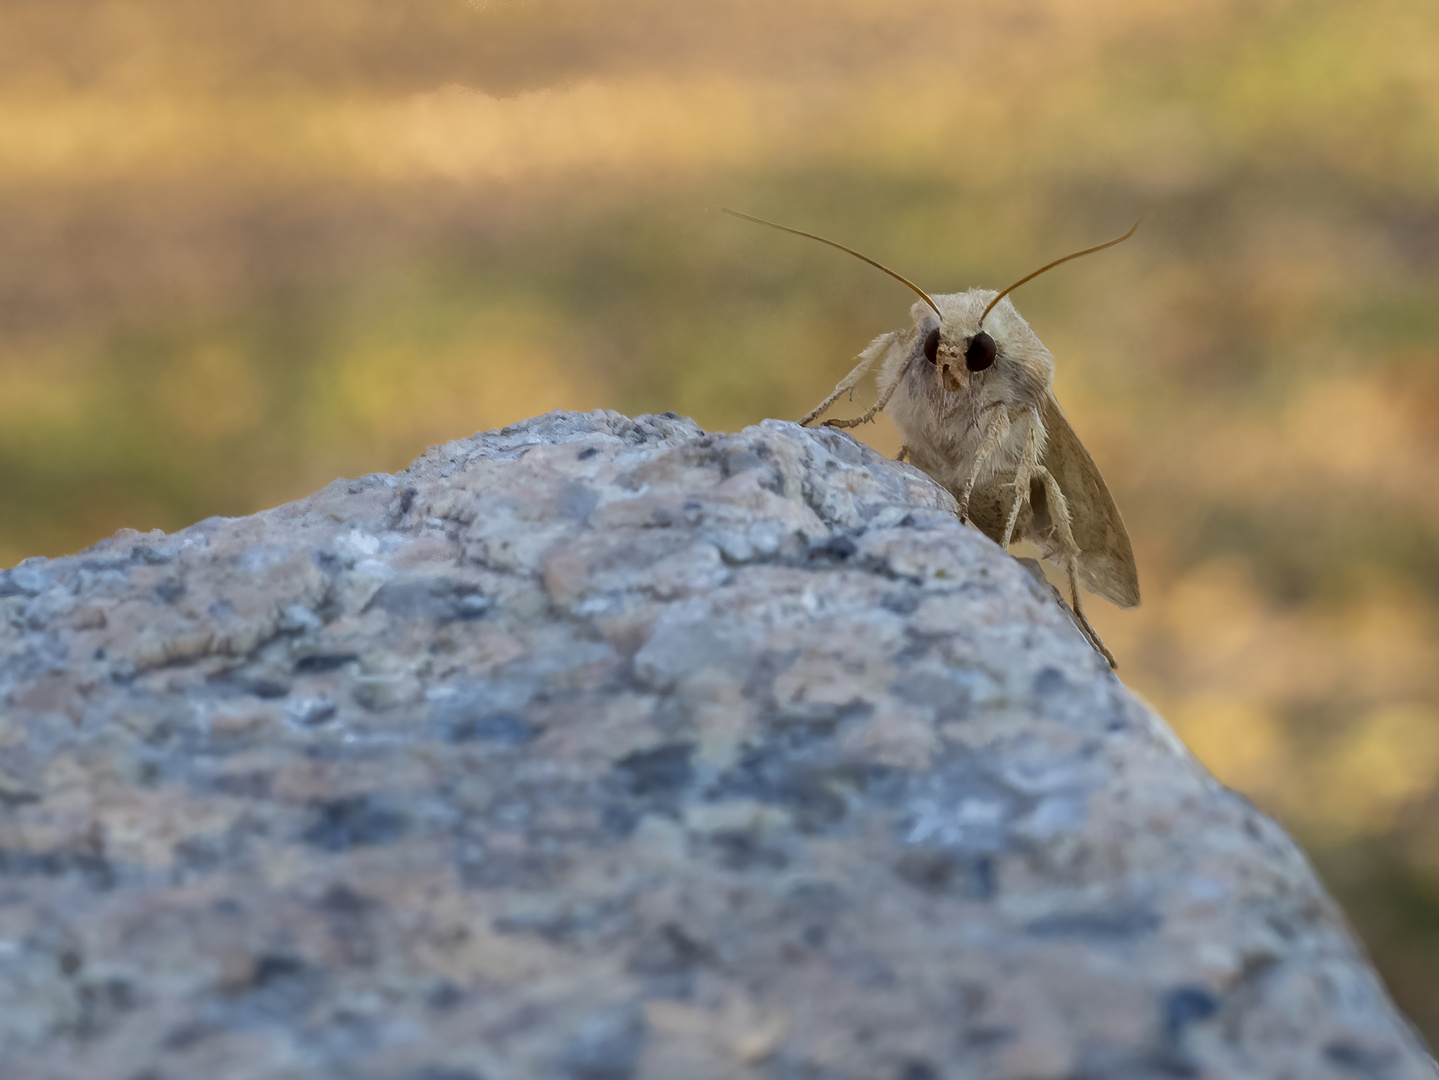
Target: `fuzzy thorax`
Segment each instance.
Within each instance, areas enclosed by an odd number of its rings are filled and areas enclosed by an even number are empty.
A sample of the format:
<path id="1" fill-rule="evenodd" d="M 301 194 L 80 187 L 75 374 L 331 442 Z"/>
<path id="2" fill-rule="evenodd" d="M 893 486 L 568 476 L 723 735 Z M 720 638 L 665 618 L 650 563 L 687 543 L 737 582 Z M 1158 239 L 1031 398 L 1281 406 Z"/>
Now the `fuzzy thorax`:
<path id="1" fill-rule="evenodd" d="M 895 338 L 888 351 L 879 378 L 881 396 L 892 391 L 886 410 L 900 431 L 905 447 L 915 464 L 958 495 L 968 481 L 970 465 L 983 461 L 976 483 L 984 484 L 998 476 L 1012 477 L 1026 459 L 1043 452 L 1045 435 L 1039 408 L 1052 385 L 1053 357 L 1006 297 L 985 317 L 982 329 L 994 339 L 996 352 L 993 364 L 983 371 L 969 371 L 965 357 L 985 307 L 997 294 L 992 290 L 975 289 L 960 293 L 933 297 L 944 317 L 940 321 L 926 303 L 916 303 L 911 310 L 915 328 Z M 984 455 L 979 453 L 998 411 L 1009 421 L 1003 438 Z M 938 326 L 940 334 L 934 363 L 929 361 L 923 349 L 925 338 Z"/>

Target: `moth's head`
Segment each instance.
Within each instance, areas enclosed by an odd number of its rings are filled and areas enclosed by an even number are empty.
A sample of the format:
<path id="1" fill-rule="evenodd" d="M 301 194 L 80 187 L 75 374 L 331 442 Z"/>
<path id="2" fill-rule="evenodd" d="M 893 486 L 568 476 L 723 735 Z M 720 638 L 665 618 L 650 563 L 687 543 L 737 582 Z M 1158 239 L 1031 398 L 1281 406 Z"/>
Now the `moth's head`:
<path id="1" fill-rule="evenodd" d="M 963 293 L 933 296 L 939 315 L 925 302 L 915 303 L 910 312 L 921 335 L 921 355 L 934 370 L 936 378 L 945 389 L 955 393 L 971 385 L 1016 378 L 1048 385 L 1053 373 L 1053 358 L 1006 297 L 990 308 L 997 294 L 994 290 L 973 289 Z"/>

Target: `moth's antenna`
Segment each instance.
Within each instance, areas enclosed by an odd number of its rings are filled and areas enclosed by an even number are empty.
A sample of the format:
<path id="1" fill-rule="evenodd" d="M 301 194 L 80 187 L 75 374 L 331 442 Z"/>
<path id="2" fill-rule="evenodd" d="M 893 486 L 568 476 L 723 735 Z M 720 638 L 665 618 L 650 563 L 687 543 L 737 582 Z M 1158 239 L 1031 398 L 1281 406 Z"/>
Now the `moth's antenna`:
<path id="1" fill-rule="evenodd" d="M 933 299 L 923 290 L 908 279 L 876 261 L 844 245 L 817 235 L 778 224 L 727 208 L 721 208 L 722 212 L 738 218 L 817 241 L 850 254 L 901 282 L 922 298 L 942 319 L 942 314 Z"/>
<path id="2" fill-rule="evenodd" d="M 1138 228 L 1139 220 L 1123 235 L 1092 247 L 1065 256 L 1049 263 L 1015 282 L 1001 292 L 990 302 L 981 315 L 978 325 L 982 327 L 983 320 L 999 301 L 1014 290 L 1038 276 L 1064 263 L 1085 255 L 1091 254 L 1116 245 L 1130 238 Z"/>

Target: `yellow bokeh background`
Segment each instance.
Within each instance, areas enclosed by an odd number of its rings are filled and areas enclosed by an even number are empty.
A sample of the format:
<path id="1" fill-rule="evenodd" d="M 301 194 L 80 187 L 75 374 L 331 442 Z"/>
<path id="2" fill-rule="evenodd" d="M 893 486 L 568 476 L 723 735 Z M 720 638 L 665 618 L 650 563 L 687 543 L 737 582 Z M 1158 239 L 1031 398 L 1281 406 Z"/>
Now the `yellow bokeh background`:
<path id="1" fill-rule="evenodd" d="M 1134 537 L 1145 601 L 1135 612 L 1092 606 L 1128 682 L 1158 707 L 1208 766 L 1295 831 L 1347 908 L 1401 1004 L 1432 1039 L 1439 1037 L 1439 43 L 1439 5 L 1419 0 L 852 0 L 686 4 L 665 0 L 316 0 L 204 6 L 181 0 L 11 0 L 0 8 L 0 565 L 77 550 L 121 527 L 175 529 L 212 514 L 244 514 L 308 492 L 337 476 L 401 468 L 428 445 L 554 408 L 680 411 L 717 430 L 807 411 L 873 335 L 906 322 L 905 290 L 835 252 L 719 216 L 726 204 L 834 236 L 894 266 L 935 292 L 1004 284 L 1053 257 L 1144 222 L 1134 241 L 1026 285 L 1015 301 L 1058 359 L 1057 394 L 1107 476 Z M 895 434 L 883 419 L 863 437 L 892 453 Z"/>

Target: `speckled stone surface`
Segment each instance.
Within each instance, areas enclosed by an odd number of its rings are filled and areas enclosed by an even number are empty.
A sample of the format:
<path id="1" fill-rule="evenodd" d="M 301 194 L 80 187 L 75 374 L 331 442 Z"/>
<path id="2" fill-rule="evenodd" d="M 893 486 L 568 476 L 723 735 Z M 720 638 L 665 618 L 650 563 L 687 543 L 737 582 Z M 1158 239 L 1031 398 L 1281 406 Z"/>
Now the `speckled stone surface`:
<path id="1" fill-rule="evenodd" d="M 879 457 L 840 433 L 770 421 L 735 435 L 707 435 L 683 418 L 555 414 L 431 450 L 404 474 L 335 482 L 309 499 L 246 519 L 210 520 L 174 535 L 124 533 L 72 558 L 28 561 L 0 576 L 0 1073 L 4 1080 L 721 1080 L 1073 1080 L 1163 1077 L 1416 1078 L 1436 1075 L 1292 841 L 1242 799 L 1216 784 L 1090 650 L 1065 615 L 1021 566 L 953 517 L 951 498 L 914 470 Z"/>

